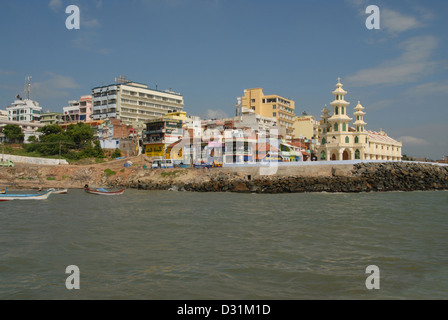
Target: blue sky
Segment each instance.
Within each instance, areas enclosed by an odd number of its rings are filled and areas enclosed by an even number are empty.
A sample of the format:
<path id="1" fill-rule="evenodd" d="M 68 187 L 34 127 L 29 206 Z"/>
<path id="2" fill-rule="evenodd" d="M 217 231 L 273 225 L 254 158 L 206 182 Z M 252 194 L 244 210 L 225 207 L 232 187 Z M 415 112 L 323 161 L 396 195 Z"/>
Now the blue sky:
<path id="1" fill-rule="evenodd" d="M 325 104 L 329 104 L 339 75 L 348 93 L 346 99 L 354 109 L 359 99 L 366 109 L 367 129 L 379 131 L 381 128 L 394 138 L 403 141 L 405 155 L 438 159 L 448 154 L 448 52 L 447 29 L 448 0 L 419 1 L 415 0 L 387 1 L 343 0 L 332 1 L 324 0 L 290 1 L 276 0 L 8 0 L 3 0 L 0 5 L 0 108 L 5 109 L 17 94 L 23 94 L 25 76 L 32 75 L 32 98 L 39 101 L 44 110 L 61 111 L 68 101 L 89 93 L 94 86 L 113 83 L 116 76 L 125 75 L 130 79 L 163 89 L 171 88 L 184 96 L 186 112 L 203 117 L 233 116 L 236 99 L 247 88 L 262 87 L 265 94 L 278 94 L 296 101 L 296 114 L 306 111 L 318 118 Z M 79 6 L 81 14 L 81 30 L 67 30 L 65 8 L 72 4 Z M 364 26 L 368 16 L 365 12 L 367 5 L 377 5 L 380 9 L 380 30 L 369 30 Z"/>

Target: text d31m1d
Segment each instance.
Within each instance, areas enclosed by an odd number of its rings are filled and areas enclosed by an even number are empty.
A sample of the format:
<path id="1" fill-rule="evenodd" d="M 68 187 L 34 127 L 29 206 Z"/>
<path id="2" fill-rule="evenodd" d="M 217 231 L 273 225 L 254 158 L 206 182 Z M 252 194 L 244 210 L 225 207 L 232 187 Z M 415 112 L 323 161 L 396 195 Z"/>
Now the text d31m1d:
<path id="1" fill-rule="evenodd" d="M 245 304 L 237 305 L 231 305 L 223 304 L 219 307 L 212 307 L 190 306 L 184 303 L 184 306 L 180 306 L 177 311 L 177 315 L 200 315 L 206 318 L 215 314 L 218 315 L 269 315 L 271 311 L 270 305 L 243 305 Z"/>

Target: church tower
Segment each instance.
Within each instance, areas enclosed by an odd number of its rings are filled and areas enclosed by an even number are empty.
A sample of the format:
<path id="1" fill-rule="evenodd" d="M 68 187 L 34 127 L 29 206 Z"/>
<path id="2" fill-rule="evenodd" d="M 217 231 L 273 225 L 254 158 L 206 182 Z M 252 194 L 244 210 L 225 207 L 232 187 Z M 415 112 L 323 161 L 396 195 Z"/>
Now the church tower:
<path id="1" fill-rule="evenodd" d="M 337 89 L 331 93 L 335 96 L 335 100 L 329 104 L 333 107 L 333 114 L 328 120 L 331 126 L 331 131 L 334 137 L 335 135 L 337 141 L 340 136 L 348 132 L 349 123 L 354 119 L 347 116 L 347 108 L 350 103 L 344 100 L 347 93 L 342 87 L 343 86 L 340 81 L 342 79 L 338 78 Z"/>
<path id="2" fill-rule="evenodd" d="M 357 111 L 353 114 L 356 116 L 356 120 L 354 123 L 356 130 L 356 131 L 361 133 L 364 132 L 365 125 L 368 124 L 364 122 L 364 118 L 365 112 L 362 111 L 365 109 L 360 103 L 360 101 L 358 101 L 358 103 L 354 110 Z"/>

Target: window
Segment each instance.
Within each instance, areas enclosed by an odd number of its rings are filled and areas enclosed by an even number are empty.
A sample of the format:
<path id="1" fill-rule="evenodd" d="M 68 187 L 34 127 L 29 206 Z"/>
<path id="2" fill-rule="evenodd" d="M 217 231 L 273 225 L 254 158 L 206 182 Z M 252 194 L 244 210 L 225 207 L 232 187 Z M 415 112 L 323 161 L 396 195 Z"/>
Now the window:
<path id="1" fill-rule="evenodd" d="M 347 136 L 345 139 L 345 143 L 347 143 L 347 145 L 350 141 L 349 137 Z"/>
<path id="2" fill-rule="evenodd" d="M 355 138 L 355 143 L 358 144 L 359 143 L 359 139 L 357 135 Z"/>
<path id="3" fill-rule="evenodd" d="M 253 109 L 251 110 L 255 110 L 255 107 L 254 106 L 250 107 Z"/>
<path id="4" fill-rule="evenodd" d="M 343 131 L 346 131 L 347 127 L 346 129 L 346 123 L 343 123 Z"/>
<path id="5" fill-rule="evenodd" d="M 322 140 L 322 144 L 326 144 L 326 139 L 324 137 Z"/>
<path id="6" fill-rule="evenodd" d="M 339 113 L 339 107 L 336 107 L 335 110 L 335 114 L 338 115 Z"/>
<path id="7" fill-rule="evenodd" d="M 255 103 L 255 99 L 252 99 L 251 102 L 254 103 Z"/>
<path id="8" fill-rule="evenodd" d="M 337 132 L 338 130 L 338 125 L 336 122 L 334 125 L 334 131 Z"/>
<path id="9" fill-rule="evenodd" d="M 276 117 L 276 112 L 273 112 L 273 117 Z"/>
<path id="10" fill-rule="evenodd" d="M 355 158 L 356 160 L 360 160 L 361 158 L 360 151 L 357 149 L 355 152 Z"/>
<path id="11" fill-rule="evenodd" d="M 273 109 L 276 109 L 276 105 L 273 105 Z"/>
<path id="12" fill-rule="evenodd" d="M 326 160 L 326 155 L 325 151 L 322 151 L 320 157 L 321 160 Z"/>
<path id="13" fill-rule="evenodd" d="M 341 107 L 341 113 L 343 116 L 345 111 L 344 107 Z"/>

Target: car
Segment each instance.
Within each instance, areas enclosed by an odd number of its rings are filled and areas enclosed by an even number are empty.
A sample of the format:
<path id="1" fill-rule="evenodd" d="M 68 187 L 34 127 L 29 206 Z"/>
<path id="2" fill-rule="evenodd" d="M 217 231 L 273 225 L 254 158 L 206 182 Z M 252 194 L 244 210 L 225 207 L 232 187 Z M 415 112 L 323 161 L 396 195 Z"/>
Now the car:
<path id="1" fill-rule="evenodd" d="M 174 168 L 174 166 L 172 160 L 168 159 L 165 159 L 161 160 L 154 160 L 152 164 L 152 168 L 155 169 L 160 168 L 164 169 L 169 168 Z"/>
<path id="2" fill-rule="evenodd" d="M 2 159 L 1 161 L 0 159 L 0 167 L 14 167 L 14 163 L 10 160 L 6 159 Z"/>

